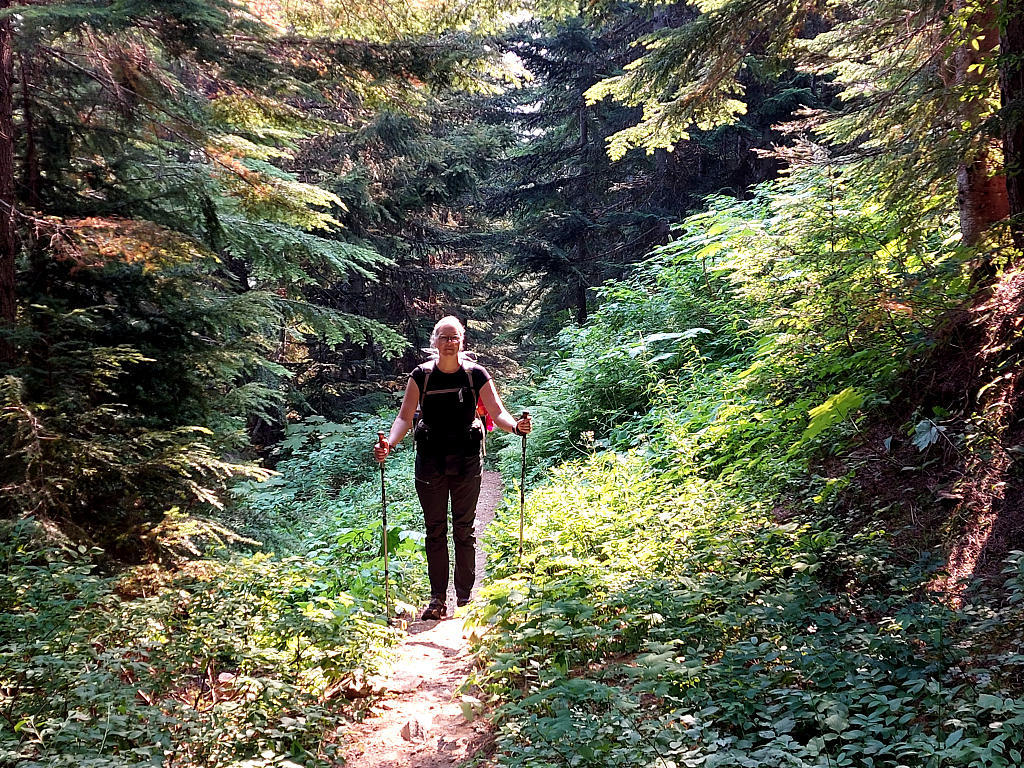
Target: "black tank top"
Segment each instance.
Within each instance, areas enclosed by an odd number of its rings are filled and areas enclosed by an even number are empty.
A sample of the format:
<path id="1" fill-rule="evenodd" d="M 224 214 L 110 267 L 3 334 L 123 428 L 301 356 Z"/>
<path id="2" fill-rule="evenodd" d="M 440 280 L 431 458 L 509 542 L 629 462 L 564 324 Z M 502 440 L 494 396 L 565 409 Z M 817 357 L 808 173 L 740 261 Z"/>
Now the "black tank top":
<path id="1" fill-rule="evenodd" d="M 473 423 L 480 391 L 491 378 L 484 366 L 469 361 L 451 374 L 437 369 L 433 362 L 418 366 L 410 375 L 420 391 L 420 418 L 429 435 L 428 442 L 432 454 L 463 453 L 468 435 L 468 430 Z M 418 431 L 423 428 L 417 425 Z"/>

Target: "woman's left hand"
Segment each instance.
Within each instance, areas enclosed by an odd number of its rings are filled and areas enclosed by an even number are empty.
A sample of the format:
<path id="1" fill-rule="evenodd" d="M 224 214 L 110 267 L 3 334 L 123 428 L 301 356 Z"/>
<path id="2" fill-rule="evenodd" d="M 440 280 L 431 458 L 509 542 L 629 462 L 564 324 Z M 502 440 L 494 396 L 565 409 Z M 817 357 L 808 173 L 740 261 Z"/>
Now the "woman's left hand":
<path id="1" fill-rule="evenodd" d="M 532 429 L 532 423 L 530 415 L 526 415 L 516 422 L 516 432 L 521 435 L 529 434 Z"/>

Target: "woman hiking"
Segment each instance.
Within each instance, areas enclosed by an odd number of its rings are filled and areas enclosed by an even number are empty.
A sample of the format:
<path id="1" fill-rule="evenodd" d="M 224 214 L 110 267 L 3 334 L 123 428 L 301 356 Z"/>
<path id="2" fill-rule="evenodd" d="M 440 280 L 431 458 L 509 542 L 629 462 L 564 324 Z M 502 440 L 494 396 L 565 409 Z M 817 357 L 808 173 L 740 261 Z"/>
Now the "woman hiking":
<path id="1" fill-rule="evenodd" d="M 483 428 L 476 417 L 478 402 L 482 404 L 497 426 L 507 432 L 522 435 L 529 433 L 532 427 L 529 417 L 518 420 L 506 410 L 486 369 L 463 354 L 465 330 L 458 318 L 450 315 L 438 321 L 432 332 L 431 346 L 437 350 L 437 359 L 417 366 L 410 375 L 400 409 L 387 438 L 374 446 L 377 462 L 382 462 L 413 426 L 416 447 L 415 486 L 423 512 L 426 534 L 425 547 L 431 595 L 430 601 L 422 616 L 422 620 L 439 620 L 447 613 L 446 599 L 449 581 L 449 559 L 447 537 L 448 504 L 450 499 L 455 556 L 454 583 L 458 606 L 468 604 L 475 579 L 475 511 L 481 483 L 481 451 Z"/>

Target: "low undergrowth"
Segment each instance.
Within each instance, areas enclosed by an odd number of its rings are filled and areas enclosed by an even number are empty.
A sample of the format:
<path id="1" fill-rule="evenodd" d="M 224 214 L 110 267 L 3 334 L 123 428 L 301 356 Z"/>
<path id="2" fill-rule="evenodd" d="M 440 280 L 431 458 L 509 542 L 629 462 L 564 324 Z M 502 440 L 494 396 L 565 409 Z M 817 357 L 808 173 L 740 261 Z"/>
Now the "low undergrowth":
<path id="1" fill-rule="evenodd" d="M 337 588 L 338 572 L 303 559 L 235 555 L 223 560 L 196 561 L 184 572 L 156 580 L 98 574 L 88 553 L 35 546 L 25 529 L 15 529 L 0 544 L 2 619 L 0 623 L 0 660 L 7 683 L 0 695 L 0 764 L 24 766 L 133 766 L 320 765 L 335 754 L 332 732 L 345 718 L 347 708 L 329 698 L 330 686 L 377 659 L 396 636 L 374 614 Z"/>
<path id="2" fill-rule="evenodd" d="M 297 555 L 325 568 L 345 568 L 345 590 L 356 598 L 370 602 L 383 613 L 384 594 L 380 466 L 372 459 L 371 449 L 378 431 L 387 429 L 389 422 L 385 416 L 355 414 L 343 424 L 332 423 L 316 416 L 291 425 L 279 450 L 283 457 L 277 464 L 278 475 L 262 482 L 248 482 L 237 484 L 234 526 L 263 543 L 265 549 Z M 422 519 L 415 493 L 411 441 L 405 441 L 385 463 L 388 522 L 388 548 L 392 595 L 404 603 L 418 603 L 427 591 L 423 550 Z"/>
<path id="3" fill-rule="evenodd" d="M 826 766 L 1019 765 L 1024 747 L 1024 658 L 1019 637 L 1024 625 L 1024 553 L 1017 553 L 1007 562 L 1005 604 L 986 593 L 956 611 L 926 589 L 939 564 L 926 556 L 913 565 L 893 561 L 885 534 L 848 535 L 828 521 L 780 523 L 757 501 L 734 494 L 707 505 L 703 487 L 665 487 L 651 465 L 638 457 L 605 455 L 560 468 L 529 501 L 528 553 L 520 568 L 511 554 L 476 618 L 493 626 L 482 648 L 490 666 L 482 682 L 501 705 L 498 764 L 512 766 L 671 766 L 675 765 Z M 498 533 L 498 546 L 513 549 L 512 525 Z"/>

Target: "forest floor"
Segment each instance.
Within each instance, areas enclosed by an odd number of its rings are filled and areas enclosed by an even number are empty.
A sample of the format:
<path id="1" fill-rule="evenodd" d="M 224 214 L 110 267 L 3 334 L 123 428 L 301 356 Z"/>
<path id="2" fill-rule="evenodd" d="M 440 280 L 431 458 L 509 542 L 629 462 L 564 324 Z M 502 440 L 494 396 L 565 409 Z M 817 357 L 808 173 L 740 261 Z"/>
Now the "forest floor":
<path id="1" fill-rule="evenodd" d="M 442 621 L 410 621 L 405 639 L 397 649 L 393 662 L 378 682 L 382 694 L 362 721 L 343 736 L 352 745 L 344 754 L 346 768 L 453 768 L 487 747 L 493 740 L 488 722 L 481 719 L 467 720 L 463 711 L 460 687 L 473 670 L 475 661 L 469 651 L 462 620 L 450 615 Z M 503 494 L 502 478 L 498 472 L 484 471 L 476 518 L 476 532 L 478 539 L 491 521 Z M 477 587 L 485 573 L 486 555 L 478 542 L 476 561 Z M 449 587 L 449 611 L 455 607 L 454 587 Z"/>

